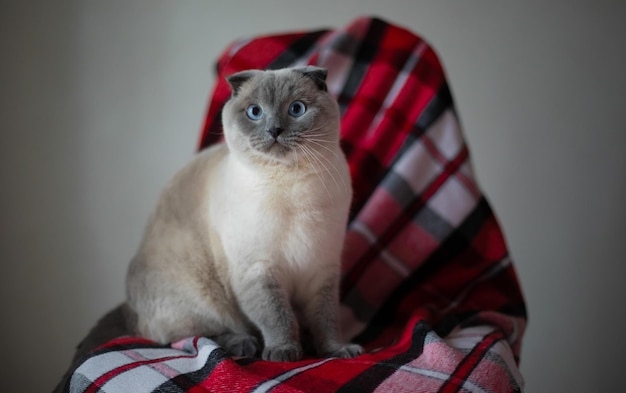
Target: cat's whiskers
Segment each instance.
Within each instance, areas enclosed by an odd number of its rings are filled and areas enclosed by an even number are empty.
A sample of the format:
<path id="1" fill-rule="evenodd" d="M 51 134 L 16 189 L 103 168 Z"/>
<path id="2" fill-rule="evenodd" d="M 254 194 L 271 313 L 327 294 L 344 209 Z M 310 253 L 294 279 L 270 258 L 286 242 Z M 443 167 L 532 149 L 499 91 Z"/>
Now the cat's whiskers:
<path id="1" fill-rule="evenodd" d="M 310 128 L 303 132 L 308 133 L 312 131 L 316 131 L 321 129 L 325 129 L 328 123 L 329 122 L 325 122 L 319 125 L 320 126 Z M 326 134 L 332 133 L 332 130 L 325 133 Z"/>
<path id="2" fill-rule="evenodd" d="M 308 140 L 313 141 L 324 143 L 333 143 L 332 137 L 331 139 L 325 139 L 324 137 L 335 134 L 335 132 L 331 130 L 332 131 L 313 133 L 310 131 L 316 131 L 320 129 L 326 128 L 327 122 L 317 127 L 311 128 L 303 132 L 303 134 L 300 138 L 304 140 Z M 339 158 L 334 151 L 332 151 L 335 157 Z M 330 150 L 325 146 L 326 149 Z"/>
<path id="3" fill-rule="evenodd" d="M 323 165 L 313 154 L 305 145 L 299 144 L 296 147 L 301 149 L 304 155 L 305 160 L 313 167 L 317 165 L 312 161 L 314 160 L 323 166 Z M 314 170 L 314 174 L 315 173 L 325 189 L 330 199 L 332 196 L 330 192 L 319 171 Z M 293 150 L 297 152 L 297 149 Z"/>
<path id="4" fill-rule="evenodd" d="M 332 161 L 327 157 L 323 154 L 319 153 L 317 154 L 324 159 L 334 170 L 339 177 L 343 186 L 344 190 L 349 190 L 349 186 L 345 183 L 344 178 L 341 173 Z M 342 160 L 339 156 L 335 151 L 324 145 L 311 139 L 306 139 L 310 142 L 316 145 L 325 149 L 331 153 L 339 160 Z M 333 179 L 337 185 L 339 188 L 339 186 L 333 174 Z M 324 166 L 331 175 L 330 171 L 324 164 Z M 316 151 L 312 149 L 314 152 Z"/>
<path id="5" fill-rule="evenodd" d="M 328 151 L 332 154 L 334 155 L 334 157 L 341 161 L 342 159 L 337 153 L 336 151 L 323 144 L 323 143 L 328 142 L 327 140 L 308 138 L 306 140 Z"/>
<path id="6" fill-rule="evenodd" d="M 341 187 L 335 175 L 329 168 L 320 158 L 322 158 L 333 168 L 335 172 L 341 179 L 343 188 L 346 189 L 348 188 L 342 178 L 341 174 L 333 163 L 324 155 L 309 146 L 303 144 L 302 146 L 304 150 L 309 151 L 310 155 L 318 164 L 331 178 L 337 189 L 340 189 Z"/>
<path id="7" fill-rule="evenodd" d="M 324 127 L 315 127 L 317 128 L 312 128 L 305 131 L 304 132 L 305 135 L 310 136 L 325 136 L 330 135 L 335 133 L 333 131 L 319 132 L 314 132 L 319 130 Z"/>
<path id="8" fill-rule="evenodd" d="M 298 149 L 296 148 L 294 149 L 293 149 L 295 157 L 296 165 L 296 171 L 299 175 L 300 173 L 300 167 L 299 165 L 300 159 L 298 155 Z"/>
<path id="9" fill-rule="evenodd" d="M 325 127 L 327 123 L 323 123 L 322 125 L 317 127 L 308 129 L 301 137 L 301 141 L 309 142 L 330 152 L 339 161 L 345 160 L 345 158 L 339 156 L 336 151 L 328 147 L 325 143 L 333 143 L 332 139 L 327 139 L 323 137 L 335 134 L 333 131 L 313 133 L 310 131 L 315 131 Z M 333 168 L 341 180 L 343 186 L 345 190 L 349 190 L 350 188 L 345 182 L 343 177 L 340 172 L 330 159 L 323 154 L 319 153 Z M 331 174 L 329 169 L 324 166 L 329 174 Z M 336 184 L 337 184 L 334 176 L 332 176 Z M 310 149 L 314 152 L 316 152 L 315 149 Z"/>

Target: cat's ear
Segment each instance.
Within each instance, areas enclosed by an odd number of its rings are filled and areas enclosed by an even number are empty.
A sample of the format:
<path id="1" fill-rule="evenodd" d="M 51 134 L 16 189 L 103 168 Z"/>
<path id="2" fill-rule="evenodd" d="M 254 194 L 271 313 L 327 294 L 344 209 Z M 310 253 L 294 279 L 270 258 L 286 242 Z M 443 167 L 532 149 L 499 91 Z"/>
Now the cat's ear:
<path id="1" fill-rule="evenodd" d="M 326 79 L 328 72 L 326 68 L 314 66 L 304 66 L 306 67 L 295 68 L 296 71 L 301 72 L 304 76 L 313 80 L 320 90 L 327 91 Z"/>
<path id="2" fill-rule="evenodd" d="M 253 77 L 263 72 L 259 70 L 245 70 L 247 71 L 242 71 L 231 75 L 226 78 L 232 89 L 233 97 L 237 95 L 242 85 L 247 81 Z"/>

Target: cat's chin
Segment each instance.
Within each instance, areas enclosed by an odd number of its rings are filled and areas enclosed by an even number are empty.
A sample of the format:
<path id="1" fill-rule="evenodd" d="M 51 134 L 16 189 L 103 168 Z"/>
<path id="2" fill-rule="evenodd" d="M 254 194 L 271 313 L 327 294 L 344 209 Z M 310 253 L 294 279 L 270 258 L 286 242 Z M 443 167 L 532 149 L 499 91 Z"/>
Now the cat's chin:
<path id="1" fill-rule="evenodd" d="M 280 143 L 277 142 L 265 147 L 256 150 L 256 154 L 257 158 L 261 160 L 271 164 L 276 164 L 289 165 L 296 164 L 296 159 L 293 153 L 293 149 Z"/>

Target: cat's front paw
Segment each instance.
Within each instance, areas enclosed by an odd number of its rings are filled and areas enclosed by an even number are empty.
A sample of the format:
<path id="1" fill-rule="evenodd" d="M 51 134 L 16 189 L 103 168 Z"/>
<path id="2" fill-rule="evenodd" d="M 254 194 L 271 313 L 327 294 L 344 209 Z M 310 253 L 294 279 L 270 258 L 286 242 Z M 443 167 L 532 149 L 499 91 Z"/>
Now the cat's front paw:
<path id="1" fill-rule="evenodd" d="M 237 357 L 253 357 L 257 352 L 259 348 L 258 340 L 254 336 L 247 334 L 240 334 L 228 333 L 217 337 L 216 340 L 225 350 L 229 355 Z"/>
<path id="2" fill-rule="evenodd" d="M 356 344 L 343 344 L 334 349 L 330 352 L 326 354 L 327 357 L 348 358 L 352 358 L 361 355 L 364 351 L 360 345 Z"/>
<path id="3" fill-rule="evenodd" d="M 297 345 L 293 344 L 281 344 L 283 345 L 267 346 L 263 351 L 262 356 L 263 360 L 275 361 L 282 362 L 291 362 L 299 360 L 302 358 L 302 352 L 301 348 Z"/>

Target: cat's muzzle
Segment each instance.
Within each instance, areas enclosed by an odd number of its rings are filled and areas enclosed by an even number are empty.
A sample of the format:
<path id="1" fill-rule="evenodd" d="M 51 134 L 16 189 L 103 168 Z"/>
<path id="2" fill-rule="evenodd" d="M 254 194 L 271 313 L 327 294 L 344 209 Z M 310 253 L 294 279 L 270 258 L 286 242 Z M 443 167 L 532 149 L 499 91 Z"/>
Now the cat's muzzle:
<path id="1" fill-rule="evenodd" d="M 273 127 L 271 128 L 270 128 L 266 131 L 275 139 L 273 140 L 277 140 L 278 136 L 284 132 L 284 128 L 280 127 Z"/>

